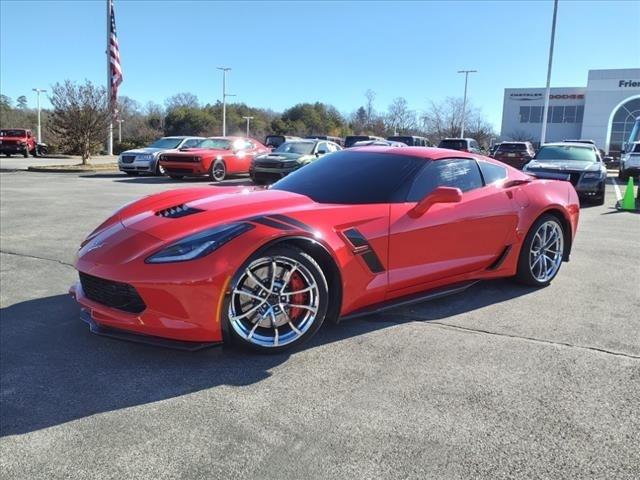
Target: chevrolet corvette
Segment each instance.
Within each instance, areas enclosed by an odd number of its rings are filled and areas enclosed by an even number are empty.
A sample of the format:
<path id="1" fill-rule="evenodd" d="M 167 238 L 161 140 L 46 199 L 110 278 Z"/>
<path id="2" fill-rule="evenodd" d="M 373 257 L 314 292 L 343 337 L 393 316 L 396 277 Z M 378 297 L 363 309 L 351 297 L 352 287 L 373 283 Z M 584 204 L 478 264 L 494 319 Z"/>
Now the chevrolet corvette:
<path id="1" fill-rule="evenodd" d="M 280 180 L 270 188 L 212 186 L 165 191 L 124 206 L 93 231 L 82 243 L 75 263 L 80 279 L 69 291 L 81 305 L 81 315 L 96 334 L 193 350 L 220 342 L 233 342 L 260 351 L 277 351 L 296 346 L 313 335 L 325 321 L 335 322 L 398 306 L 460 292 L 479 280 L 509 277 L 535 287 L 548 286 L 569 256 L 579 220 L 579 201 L 570 182 L 535 178 L 487 157 L 459 151 L 420 147 L 363 147 L 331 153 Z"/>

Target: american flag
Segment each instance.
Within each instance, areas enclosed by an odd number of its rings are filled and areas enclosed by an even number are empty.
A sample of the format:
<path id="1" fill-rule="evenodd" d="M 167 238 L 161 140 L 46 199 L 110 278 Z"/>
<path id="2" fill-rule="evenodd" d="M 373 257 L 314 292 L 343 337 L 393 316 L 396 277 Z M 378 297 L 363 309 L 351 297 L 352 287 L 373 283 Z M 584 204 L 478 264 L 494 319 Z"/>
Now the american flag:
<path id="1" fill-rule="evenodd" d="M 118 89 L 123 80 L 122 68 L 120 62 L 119 46 L 116 32 L 116 28 L 114 6 L 113 0 L 108 0 L 108 12 L 110 23 L 108 52 L 109 58 L 109 75 L 110 101 L 115 114 L 117 117 L 117 99 Z"/>

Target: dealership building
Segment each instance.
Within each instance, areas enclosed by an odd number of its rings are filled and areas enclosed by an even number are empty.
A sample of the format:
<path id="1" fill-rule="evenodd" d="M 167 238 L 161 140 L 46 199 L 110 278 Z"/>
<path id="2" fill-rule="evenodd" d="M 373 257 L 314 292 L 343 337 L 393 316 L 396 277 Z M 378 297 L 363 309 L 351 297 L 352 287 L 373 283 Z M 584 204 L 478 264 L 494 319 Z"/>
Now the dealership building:
<path id="1" fill-rule="evenodd" d="M 560 141 L 566 139 L 590 139 L 595 141 L 599 148 L 614 153 L 619 152 L 622 144 L 630 134 L 635 118 L 640 117 L 640 68 L 635 69 L 590 70 L 586 87 L 551 88 L 550 93 L 546 138 L 547 142 Z M 545 88 L 505 88 L 501 135 L 501 140 L 529 140 L 537 144 L 540 140 L 542 123 Z"/>

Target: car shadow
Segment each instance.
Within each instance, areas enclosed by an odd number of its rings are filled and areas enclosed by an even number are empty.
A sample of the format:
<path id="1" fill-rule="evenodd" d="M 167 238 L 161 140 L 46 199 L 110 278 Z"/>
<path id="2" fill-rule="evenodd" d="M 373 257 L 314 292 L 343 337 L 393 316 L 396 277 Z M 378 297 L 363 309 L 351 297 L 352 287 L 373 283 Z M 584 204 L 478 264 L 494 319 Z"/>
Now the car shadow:
<path id="1" fill-rule="evenodd" d="M 93 335 L 79 318 L 79 308 L 67 294 L 25 301 L 0 310 L 0 388 L 3 412 L 0 418 L 0 436 L 20 434 L 57 425 L 95 414 L 163 400 L 222 385 L 242 386 L 257 383 L 271 376 L 271 369 L 288 360 L 297 350 L 278 354 L 260 355 L 225 346 L 212 348 L 192 353 L 125 342 Z M 433 321 L 468 312 L 530 293 L 532 289 L 499 280 L 476 285 L 460 295 L 343 322 L 338 325 L 326 324 L 309 342 L 297 349 L 309 349 L 412 321 Z"/>

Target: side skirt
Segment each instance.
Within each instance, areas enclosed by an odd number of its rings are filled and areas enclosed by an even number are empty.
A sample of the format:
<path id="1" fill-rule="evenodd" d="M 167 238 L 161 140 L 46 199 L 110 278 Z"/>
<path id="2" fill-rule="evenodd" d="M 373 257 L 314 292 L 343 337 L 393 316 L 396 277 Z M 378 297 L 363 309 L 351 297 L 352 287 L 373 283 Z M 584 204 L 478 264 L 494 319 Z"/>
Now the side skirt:
<path id="1" fill-rule="evenodd" d="M 340 321 L 347 320 L 377 313 L 404 306 L 420 303 L 437 299 L 462 292 L 478 282 L 477 279 L 473 281 L 463 282 L 435 289 L 429 291 L 402 297 L 390 301 L 384 302 L 358 310 L 340 318 Z"/>

